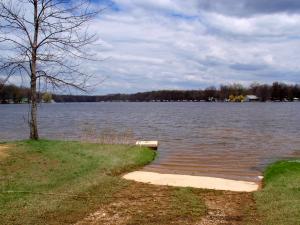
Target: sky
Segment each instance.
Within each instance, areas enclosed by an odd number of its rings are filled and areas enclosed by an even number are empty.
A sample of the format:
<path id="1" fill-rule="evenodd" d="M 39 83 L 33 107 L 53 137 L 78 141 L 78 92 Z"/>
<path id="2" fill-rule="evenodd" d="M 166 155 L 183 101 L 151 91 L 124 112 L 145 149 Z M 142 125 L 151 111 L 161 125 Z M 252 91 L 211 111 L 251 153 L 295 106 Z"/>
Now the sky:
<path id="1" fill-rule="evenodd" d="M 278 81 L 289 83 L 300 83 L 300 0 L 294 0 L 93 0 L 92 4 L 97 7 L 106 9 L 89 25 L 89 31 L 97 33 L 98 41 L 89 50 L 97 58 L 104 59 L 98 62 L 87 62 L 82 65 L 85 71 L 97 75 L 89 84 L 97 84 L 93 89 L 93 94 L 124 93 L 165 89 L 202 89 L 213 85 L 217 87 L 222 84 L 240 83 L 244 85 L 249 85 L 254 82 L 267 83 Z"/>

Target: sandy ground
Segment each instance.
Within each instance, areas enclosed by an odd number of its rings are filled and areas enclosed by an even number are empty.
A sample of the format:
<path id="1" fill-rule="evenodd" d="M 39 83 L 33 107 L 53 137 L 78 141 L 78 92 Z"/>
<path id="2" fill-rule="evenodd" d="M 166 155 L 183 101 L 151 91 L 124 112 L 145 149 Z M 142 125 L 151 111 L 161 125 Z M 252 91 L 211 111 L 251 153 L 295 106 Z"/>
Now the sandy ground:
<path id="1" fill-rule="evenodd" d="M 5 158 L 9 156 L 8 155 L 7 151 L 9 147 L 5 145 L 0 145 L 0 160 Z"/>
<path id="2" fill-rule="evenodd" d="M 163 185 L 179 187 L 189 187 L 206 189 L 221 190 L 239 192 L 251 192 L 259 190 L 259 184 L 254 182 L 240 181 L 219 178 L 199 176 L 182 175 L 172 174 L 163 174 L 151 172 L 140 171 L 136 171 L 124 175 L 123 178 L 129 180 L 157 185 Z"/>

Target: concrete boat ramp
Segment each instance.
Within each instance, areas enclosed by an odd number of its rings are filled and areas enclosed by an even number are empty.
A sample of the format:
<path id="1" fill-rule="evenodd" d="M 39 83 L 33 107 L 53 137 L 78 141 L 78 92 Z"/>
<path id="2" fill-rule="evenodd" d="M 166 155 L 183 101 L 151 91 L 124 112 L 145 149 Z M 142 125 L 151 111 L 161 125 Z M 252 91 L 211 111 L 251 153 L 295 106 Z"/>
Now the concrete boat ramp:
<path id="1" fill-rule="evenodd" d="M 154 172 L 140 171 L 136 171 L 124 175 L 123 178 L 128 180 L 132 180 L 138 182 L 147 183 L 155 185 L 162 185 L 180 187 L 188 187 L 206 189 L 222 190 L 226 191 L 245 192 L 251 192 L 256 191 L 260 188 L 260 184 L 255 182 L 243 181 L 233 180 L 221 178 L 201 176 L 184 175 L 174 174 L 166 174 Z M 135 145 L 141 146 L 148 147 L 155 150 L 158 148 L 158 141 L 137 141 Z M 260 176 L 259 179 L 263 179 Z"/>
<path id="2" fill-rule="evenodd" d="M 260 186 L 257 182 L 241 181 L 220 178 L 200 176 L 183 175 L 173 174 L 164 174 L 151 172 L 141 171 L 136 171 L 124 175 L 123 178 L 128 180 L 132 180 L 138 182 L 147 183 L 155 185 L 163 185 L 179 187 L 188 187 L 206 189 L 223 190 L 227 191 L 242 192 L 250 192 L 257 191 Z"/>

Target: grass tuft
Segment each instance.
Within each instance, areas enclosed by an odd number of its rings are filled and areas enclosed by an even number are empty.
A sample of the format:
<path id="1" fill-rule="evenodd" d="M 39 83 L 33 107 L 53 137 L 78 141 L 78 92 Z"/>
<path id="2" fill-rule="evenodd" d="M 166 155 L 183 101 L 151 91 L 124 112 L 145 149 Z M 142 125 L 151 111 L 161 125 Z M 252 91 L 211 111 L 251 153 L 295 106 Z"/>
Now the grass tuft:
<path id="1" fill-rule="evenodd" d="M 206 211 L 206 209 L 205 204 L 200 196 L 196 193 L 196 189 L 190 188 L 179 188 L 173 191 L 172 202 L 172 206 L 174 210 L 175 214 L 181 217 L 189 217 L 187 216 L 201 218 L 201 216 L 205 215 Z"/>
<path id="2" fill-rule="evenodd" d="M 300 224 L 300 160 L 290 160 L 288 161 L 280 161 L 276 163 L 269 166 L 266 170 L 264 174 L 265 179 L 264 182 L 265 187 L 262 191 L 255 193 L 255 195 L 258 211 L 263 221 L 263 224 L 272 225 L 291 225 Z"/>

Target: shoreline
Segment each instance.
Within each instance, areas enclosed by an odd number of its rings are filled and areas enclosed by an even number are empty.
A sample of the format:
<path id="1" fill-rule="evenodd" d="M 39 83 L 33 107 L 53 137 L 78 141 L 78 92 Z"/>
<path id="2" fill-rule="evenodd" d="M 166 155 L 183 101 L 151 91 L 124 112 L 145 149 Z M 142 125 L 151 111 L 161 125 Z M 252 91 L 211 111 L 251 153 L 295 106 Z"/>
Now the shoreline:
<path id="1" fill-rule="evenodd" d="M 300 204 L 299 186 L 300 180 L 300 162 L 298 158 L 277 162 L 269 165 L 264 172 L 263 188 L 259 189 L 258 184 L 241 181 L 218 178 L 168 174 L 158 174 L 141 171 L 129 172 L 136 170 L 141 170 L 143 166 L 153 161 L 155 156 L 153 151 L 146 148 L 133 147 L 121 145 L 100 145 L 96 144 L 64 141 L 51 141 L 47 140 L 31 141 L 26 140 L 0 144 L 0 150 L 9 155 L 1 159 L 1 169 L 8 172 L 3 180 L 4 188 L 1 195 L 0 213 L 5 224 L 34 224 L 38 223 L 69 224 L 85 225 L 90 224 L 122 224 L 152 224 L 160 225 L 171 224 L 240 224 L 251 224 L 295 224 L 299 223 Z M 122 178 L 129 178 L 133 175 L 141 177 L 154 177 L 154 181 L 140 182 L 128 181 Z M 151 185 L 156 182 L 165 182 L 163 184 Z M 191 184 L 200 185 L 193 189 Z M 24 211 L 24 199 L 26 203 L 26 211 Z M 213 184 L 215 189 L 224 191 L 213 190 Z"/>
<path id="2" fill-rule="evenodd" d="M 166 174 L 150 172 L 140 171 L 136 171 L 134 172 L 128 173 L 122 176 L 124 179 L 129 180 L 156 185 L 170 186 L 179 187 L 188 187 L 205 189 L 218 190 L 240 192 L 251 192 L 258 191 L 261 187 L 260 183 L 245 181 L 240 181 L 221 178 L 201 176 L 184 175 L 172 174 Z"/>

